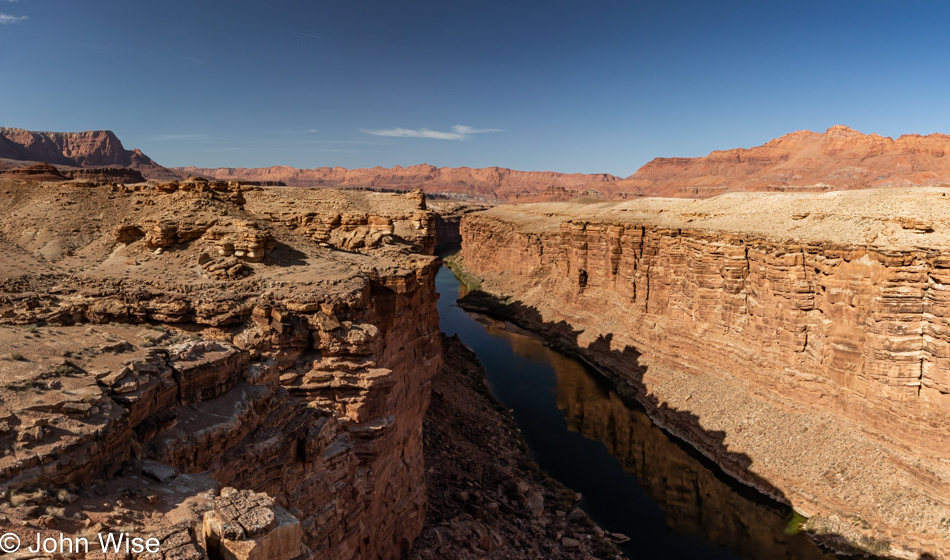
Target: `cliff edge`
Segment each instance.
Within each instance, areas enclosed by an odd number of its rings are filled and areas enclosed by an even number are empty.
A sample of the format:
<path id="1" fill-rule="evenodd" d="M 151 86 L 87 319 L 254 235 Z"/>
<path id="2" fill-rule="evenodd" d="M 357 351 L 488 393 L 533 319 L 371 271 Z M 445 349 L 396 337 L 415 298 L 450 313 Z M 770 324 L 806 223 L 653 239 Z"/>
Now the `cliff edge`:
<path id="1" fill-rule="evenodd" d="M 17 534 L 23 544 L 63 536 L 96 542 L 97 534 L 124 534 L 157 542 L 158 550 L 137 558 L 257 560 L 399 558 L 423 528 L 427 505 L 421 428 L 431 380 L 442 363 L 435 290 L 434 217 L 420 192 L 397 195 L 239 186 L 203 181 L 130 187 L 84 183 L 42 183 L 0 179 L 0 385 L 0 533 Z"/>

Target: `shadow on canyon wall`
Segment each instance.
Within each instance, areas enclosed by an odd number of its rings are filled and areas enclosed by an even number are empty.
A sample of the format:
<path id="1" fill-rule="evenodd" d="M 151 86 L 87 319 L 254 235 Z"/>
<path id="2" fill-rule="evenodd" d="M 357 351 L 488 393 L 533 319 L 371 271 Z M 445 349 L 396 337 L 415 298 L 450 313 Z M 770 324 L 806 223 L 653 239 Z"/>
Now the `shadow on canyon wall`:
<path id="1" fill-rule="evenodd" d="M 749 471 L 752 459 L 744 454 L 729 451 L 724 444 L 725 432 L 703 430 L 697 416 L 687 411 L 670 408 L 646 392 L 643 379 L 648 369 L 638 365 L 640 353 L 630 346 L 621 350 L 611 349 L 612 334 L 600 337 L 582 352 L 578 343 L 580 331 L 565 322 L 545 322 L 538 311 L 519 302 L 509 303 L 476 289 L 458 300 L 461 307 L 507 321 L 541 335 L 555 349 L 596 366 L 595 376 L 589 375 L 582 364 L 561 355 L 547 356 L 557 375 L 558 407 L 565 412 L 569 428 L 604 444 L 608 450 L 666 512 L 666 524 L 676 532 L 700 536 L 708 541 L 737 551 L 741 557 L 760 558 L 830 559 L 837 556 L 810 539 L 794 538 L 795 521 L 789 510 L 765 498 L 761 492 L 784 504 L 789 503 L 784 494 L 767 480 Z M 547 350 L 541 342 L 525 339 L 512 345 L 519 354 L 527 355 Z M 836 536 L 825 536 L 836 546 L 841 549 L 844 541 Z M 678 438 L 653 427 L 654 421 Z M 870 557 L 861 550 L 861 557 Z"/>

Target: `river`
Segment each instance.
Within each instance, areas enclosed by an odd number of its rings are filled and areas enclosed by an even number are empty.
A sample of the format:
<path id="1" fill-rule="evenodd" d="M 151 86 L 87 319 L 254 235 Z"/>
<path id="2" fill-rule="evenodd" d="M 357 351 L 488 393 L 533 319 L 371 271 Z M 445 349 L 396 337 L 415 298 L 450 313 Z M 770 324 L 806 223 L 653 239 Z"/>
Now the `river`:
<path id="1" fill-rule="evenodd" d="M 490 390 L 512 413 L 534 459 L 548 474 L 584 496 L 579 505 L 606 531 L 623 533 L 632 539 L 622 547 L 630 559 L 831 559 L 837 557 L 816 545 L 807 535 L 795 532 L 790 509 L 735 481 L 694 450 L 654 425 L 639 404 L 625 402 L 599 374 L 580 361 L 546 347 L 541 340 L 511 324 L 462 310 L 456 304 L 465 289 L 445 265 L 436 277 L 442 331 L 448 335 L 457 334 L 465 345 L 472 349 L 485 369 Z"/>

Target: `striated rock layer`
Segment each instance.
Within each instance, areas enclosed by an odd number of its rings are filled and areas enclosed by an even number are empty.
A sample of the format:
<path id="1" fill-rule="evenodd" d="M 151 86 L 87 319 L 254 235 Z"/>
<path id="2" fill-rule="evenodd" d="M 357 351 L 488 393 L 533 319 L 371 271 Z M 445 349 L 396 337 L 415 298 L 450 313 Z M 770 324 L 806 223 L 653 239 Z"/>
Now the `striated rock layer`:
<path id="1" fill-rule="evenodd" d="M 0 127 L 0 158 L 24 161 L 34 161 L 86 168 L 109 168 L 128 167 L 140 172 L 149 179 L 166 180 L 179 178 L 177 174 L 159 165 L 138 149 L 126 150 L 116 135 L 111 131 L 55 132 L 37 132 L 16 128 Z"/>
<path id="2" fill-rule="evenodd" d="M 311 169 L 300 169 L 284 166 L 261 168 L 205 168 L 191 167 L 177 168 L 176 171 L 189 176 L 196 175 L 222 180 L 280 181 L 292 186 L 317 187 L 392 189 L 406 191 L 418 188 L 427 193 L 492 203 L 544 195 L 546 191 L 553 189 L 558 192 L 582 190 L 587 184 L 592 188 L 609 184 L 619 178 L 608 174 L 570 174 L 536 171 L 520 171 L 497 167 L 481 168 L 441 168 L 425 164 L 404 167 L 351 169 L 323 167 Z"/>
<path id="3" fill-rule="evenodd" d="M 435 287 L 434 218 L 420 192 L 403 195 L 362 194 L 193 182 L 134 188 L 0 181 L 0 377 L 0 533 L 82 536 L 109 531 L 154 537 L 162 543 L 157 558 L 324 559 L 398 558 L 422 529 L 426 508 L 421 422 L 428 403 L 430 382 L 441 362 Z"/>
<path id="4" fill-rule="evenodd" d="M 481 290 L 507 301 L 506 313 L 578 353 L 637 394 L 657 422 L 691 443 L 740 480 L 786 502 L 810 518 L 805 527 L 825 542 L 898 557 L 950 556 L 947 527 L 950 511 L 950 311 L 945 293 L 950 292 L 950 189 L 844 191 L 817 195 L 738 193 L 705 200 L 648 199 L 619 203 L 501 206 L 462 218 L 461 230 L 465 271 L 479 278 Z"/>
<path id="5" fill-rule="evenodd" d="M 629 198 L 635 196 L 654 196 L 704 198 L 737 191 L 811 192 L 883 187 L 933 186 L 950 183 L 950 158 L 944 156 L 950 151 L 950 136 L 943 134 L 920 135 L 914 134 L 903 135 L 896 139 L 873 134 L 867 135 L 838 124 L 821 133 L 804 130 L 790 133 L 759 146 L 715 151 L 704 157 L 692 158 L 678 157 L 653 159 L 632 175 L 609 186 L 609 196 L 613 198 Z"/>

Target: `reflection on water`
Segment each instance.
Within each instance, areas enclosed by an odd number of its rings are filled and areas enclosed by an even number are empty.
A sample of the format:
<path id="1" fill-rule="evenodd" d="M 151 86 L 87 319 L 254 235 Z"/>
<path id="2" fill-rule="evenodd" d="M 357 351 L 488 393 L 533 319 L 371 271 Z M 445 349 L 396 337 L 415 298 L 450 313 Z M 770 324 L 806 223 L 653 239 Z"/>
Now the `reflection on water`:
<path id="1" fill-rule="evenodd" d="M 455 306 L 456 295 L 465 295 L 450 271 L 444 267 L 436 280 L 442 297 L 439 303 L 443 332 L 459 335 L 463 342 L 474 350 L 484 366 L 491 391 L 507 406 L 514 409 L 514 416 L 537 463 L 551 475 L 585 496 L 580 505 L 606 530 L 628 534 L 632 540 L 623 548 L 633 558 L 707 558 L 804 559 L 835 558 L 803 534 L 786 535 L 790 510 L 729 479 L 706 460 L 656 427 L 638 405 L 626 403 L 594 372 L 579 361 L 547 348 L 539 339 L 513 325 L 463 311 Z"/>

